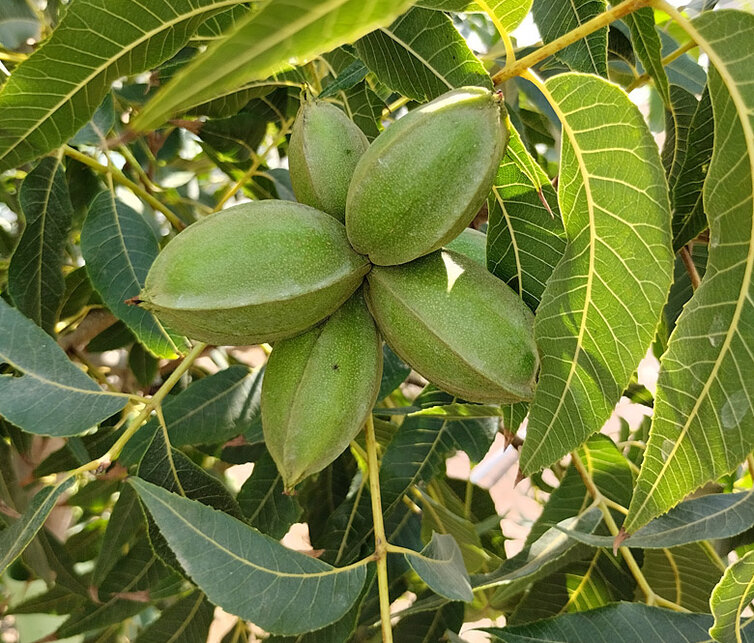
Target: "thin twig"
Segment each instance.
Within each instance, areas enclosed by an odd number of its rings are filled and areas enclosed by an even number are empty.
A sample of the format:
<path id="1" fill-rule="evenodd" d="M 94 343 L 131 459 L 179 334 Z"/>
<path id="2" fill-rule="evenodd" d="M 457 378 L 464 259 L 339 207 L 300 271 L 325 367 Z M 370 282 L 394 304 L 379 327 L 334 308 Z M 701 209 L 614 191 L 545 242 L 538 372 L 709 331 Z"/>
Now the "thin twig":
<path id="1" fill-rule="evenodd" d="M 507 66 L 492 77 L 493 84 L 498 87 L 505 81 L 519 75 L 528 69 L 568 46 L 582 39 L 586 36 L 639 9 L 649 5 L 650 0 L 625 0 L 625 1 L 602 13 L 569 32 L 547 44 L 528 55 L 520 59 L 515 63 Z"/>
<path id="2" fill-rule="evenodd" d="M 680 255 L 684 264 L 684 266 L 690 278 L 692 289 L 695 290 L 699 287 L 701 280 L 694 263 L 688 246 L 684 246 L 680 251 Z"/>

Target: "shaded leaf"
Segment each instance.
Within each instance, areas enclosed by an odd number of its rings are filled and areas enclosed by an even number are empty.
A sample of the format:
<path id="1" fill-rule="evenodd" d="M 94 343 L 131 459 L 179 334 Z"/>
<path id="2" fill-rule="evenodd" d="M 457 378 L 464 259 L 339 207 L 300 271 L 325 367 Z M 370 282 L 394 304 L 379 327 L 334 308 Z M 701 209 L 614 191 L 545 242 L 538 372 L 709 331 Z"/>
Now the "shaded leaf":
<path id="1" fill-rule="evenodd" d="M 451 19 L 439 12 L 416 7 L 404 14 L 388 27 L 377 29 L 357 42 L 356 47 L 361 58 L 383 83 L 403 95 L 422 102 L 433 99 L 453 88 L 475 85 L 492 89 L 489 75 L 453 25 Z"/>
<path id="2" fill-rule="evenodd" d="M 670 216 L 666 182 L 656 145 L 638 109 L 619 88 L 597 77 L 563 73 L 545 82 L 550 101 L 559 113 L 563 128 L 561 166 L 558 195 L 568 240 L 567 250 L 548 283 L 535 322 L 535 335 L 543 360 L 535 397 L 530 408 L 527 436 L 521 454 L 521 470 L 530 473 L 550 464 L 600 429 L 609 416 L 652 340 L 671 282 Z"/>
<path id="3" fill-rule="evenodd" d="M 295 634 L 322 627 L 339 619 L 349 610 L 358 596 L 364 583 L 366 570 L 364 566 L 339 570 L 313 558 L 288 550 L 277 542 L 227 515 L 194 501 L 183 498 L 139 479 L 131 481 L 184 568 L 212 602 L 237 615 L 250 620 L 272 633 Z M 295 597 L 286 610 L 279 610 L 279 595 Z M 242 574 L 235 583 L 229 584 L 226 577 L 231 569 Z"/>
<path id="4" fill-rule="evenodd" d="M 529 585 L 571 562 L 583 552 L 574 549 L 575 543 L 569 541 L 568 537 L 556 528 L 552 528 L 536 541 L 526 547 L 517 555 L 503 562 L 498 569 L 487 574 L 474 575 L 471 579 L 472 587 L 476 590 L 497 588 L 493 600 L 498 603 L 521 592 Z M 580 532 L 594 530 L 601 521 L 601 513 L 598 508 L 593 507 L 580 516 L 569 518 L 558 524 L 563 528 L 576 527 Z"/>
<path id="5" fill-rule="evenodd" d="M 7 567 L 20 555 L 29 544 L 42 526 L 62 494 L 69 490 L 73 486 L 75 479 L 69 477 L 54 485 L 43 488 L 35 494 L 28 506 L 17 520 L 8 527 L 0 531 L 0 573 L 4 572 Z"/>
<path id="6" fill-rule="evenodd" d="M 410 554 L 406 551 L 404 554 L 407 561 L 412 568 L 419 576 L 434 592 L 451 600 L 470 602 L 473 598 L 469 580 L 459 547 L 451 535 L 433 533 L 431 540 L 422 551 Z"/>
<path id="7" fill-rule="evenodd" d="M 688 500 L 678 505 L 665 514 L 653 520 L 630 536 L 622 543 L 627 546 L 646 549 L 671 547 L 700 541 L 727 538 L 741 533 L 754 525 L 754 491 L 745 493 L 712 494 Z M 608 536 L 598 536 L 591 534 L 576 534 L 570 531 L 570 535 L 585 543 L 599 547 L 612 547 L 613 538 Z"/>
<path id="8" fill-rule="evenodd" d="M 623 18 L 630 30 L 633 48 L 636 55 L 649 75 L 654 81 L 655 87 L 662 98 L 666 106 L 671 106 L 671 101 L 669 83 L 666 71 L 662 63 L 662 43 L 656 29 L 654 13 L 651 7 L 643 7 L 629 14 Z"/>
<path id="9" fill-rule="evenodd" d="M 100 421 L 114 414 L 125 406 L 126 397 L 103 392 L 95 382 L 88 377 L 68 359 L 63 351 L 44 331 L 5 302 L 0 299 L 0 362 L 5 362 L 22 373 L 21 377 L 0 374 L 0 407 L 3 417 L 25 431 L 41 435 L 70 436 L 85 432 Z"/>
<path id="10" fill-rule="evenodd" d="M 754 435 L 749 429 L 754 415 L 750 374 L 754 368 L 754 348 L 752 342 L 754 323 L 754 197 L 754 88 L 749 81 L 754 54 L 748 44 L 754 36 L 754 16 L 735 10 L 702 15 L 694 21 L 691 34 L 710 57 L 709 89 L 715 114 L 715 148 L 704 190 L 705 209 L 710 217 L 709 258 L 705 277 L 681 315 L 661 363 L 650 436 L 625 527 L 631 533 L 670 508 L 696 487 L 733 469 L 753 449 Z"/>
<path id="11" fill-rule="evenodd" d="M 201 592 L 196 591 L 180 599 L 161 613 L 158 619 L 151 623 L 136 639 L 136 643 L 205 643 L 214 615 L 214 607 Z"/>
<path id="12" fill-rule="evenodd" d="M 487 268 L 515 290 L 533 311 L 538 307 L 546 284 L 565 251 L 566 241 L 555 192 L 547 176 L 525 148 L 517 130 L 510 125 L 510 136 L 507 149 L 496 176 L 488 202 L 489 224 L 487 235 Z"/>
<path id="13" fill-rule="evenodd" d="M 8 270 L 8 292 L 17 308 L 53 336 L 59 307 L 65 288 L 62 272 L 63 252 L 67 235 L 72 219 L 72 207 L 63 169 L 58 158 L 51 157 L 42 160 L 27 176 L 21 186 L 19 197 L 26 221 L 25 229 L 11 258 Z"/>
<path id="14" fill-rule="evenodd" d="M 236 89 L 243 84 L 262 79 L 357 38 L 382 25 L 390 23 L 411 4 L 410 0 L 390 0 L 365 4 L 362 0 L 319 0 L 303 3 L 299 0 L 270 0 L 257 11 L 238 21 L 232 31 L 180 71 L 149 103 L 133 124 L 134 129 L 143 131 L 155 128 L 174 113 L 212 99 L 225 90 Z"/>
<path id="15" fill-rule="evenodd" d="M 564 615 L 527 625 L 507 627 L 503 629 L 490 628 L 485 630 L 494 636 L 493 640 L 508 643 L 531 643 L 538 641 L 553 643 L 590 643 L 601 640 L 607 640 L 623 643 L 644 643 L 648 641 L 683 641 L 687 643 L 709 643 L 707 630 L 711 620 L 709 616 L 700 614 L 683 614 L 638 603 L 619 603 L 594 610 Z"/>
<path id="16" fill-rule="evenodd" d="M 444 469 L 445 458 L 454 450 L 458 448 L 465 450 L 473 461 L 480 461 L 489 447 L 497 428 L 497 423 L 492 419 L 477 419 L 458 421 L 429 417 L 414 416 L 406 418 L 385 451 L 381 464 L 380 475 L 384 513 L 388 514 L 412 486 L 421 482 L 427 482 Z M 428 408 L 452 402 L 456 399 L 446 393 L 428 387 L 414 400 L 417 406 Z"/>
<path id="17" fill-rule="evenodd" d="M 683 164 L 678 173 L 676 182 L 671 185 L 671 190 L 673 209 L 673 246 L 676 251 L 699 235 L 707 226 L 707 219 L 704 208 L 703 197 L 703 186 L 713 151 L 714 133 L 714 123 L 712 107 L 709 91 L 705 88 L 690 124 L 686 155 Z"/>
<path id="18" fill-rule="evenodd" d="M 432 641 L 441 641 L 446 640 L 444 636 L 447 631 L 458 632 L 463 624 L 464 616 L 464 604 L 459 602 L 454 602 L 441 606 L 439 609 L 406 616 L 401 618 L 394 630 L 395 640 L 404 643 L 428 643 Z"/>
<path id="19" fill-rule="evenodd" d="M 110 191 L 100 193 L 92 202 L 81 232 L 81 249 L 92 284 L 110 310 L 129 327 L 144 346 L 157 357 L 174 358 L 181 352 L 172 336 L 151 313 L 141 308 L 127 304 L 126 300 L 139 294 L 150 267 L 159 252 L 159 248 L 153 231 L 142 215 L 118 200 Z"/>
<path id="20" fill-rule="evenodd" d="M 288 531 L 292 524 L 298 521 L 302 514 L 302 509 L 296 497 L 284 494 L 284 486 L 281 477 L 273 460 L 269 453 L 265 450 L 261 457 L 255 461 L 252 475 L 245 481 L 236 498 L 242 513 L 248 523 L 262 532 L 277 539 L 282 538 Z"/>
<path id="21" fill-rule="evenodd" d="M 710 612 L 709 596 L 722 574 L 722 570 L 706 548 L 698 542 L 671 548 L 646 550 L 643 557 L 642 571 L 647 582 L 656 594 L 693 612 Z"/>
<path id="22" fill-rule="evenodd" d="M 386 343 L 383 343 L 383 367 L 379 392 L 377 396 L 377 401 L 382 400 L 396 389 L 402 383 L 411 372 L 411 368 L 398 357 Z"/>
<path id="23" fill-rule="evenodd" d="M 532 9 L 533 17 L 544 42 L 548 43 L 576 28 L 605 10 L 607 3 L 603 0 L 535 0 Z M 607 28 L 601 28 L 556 53 L 556 57 L 574 71 L 592 73 L 605 77 L 607 76 Z"/>

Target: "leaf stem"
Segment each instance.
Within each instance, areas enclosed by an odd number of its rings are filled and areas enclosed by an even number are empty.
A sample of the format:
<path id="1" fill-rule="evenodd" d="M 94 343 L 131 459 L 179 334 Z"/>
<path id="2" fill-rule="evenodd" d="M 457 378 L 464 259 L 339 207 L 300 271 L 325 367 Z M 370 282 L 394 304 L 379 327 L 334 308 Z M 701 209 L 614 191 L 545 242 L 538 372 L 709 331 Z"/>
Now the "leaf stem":
<path id="1" fill-rule="evenodd" d="M 492 77 L 493 84 L 497 86 L 509 79 L 520 75 L 526 70 L 575 42 L 623 17 L 624 16 L 650 4 L 650 0 L 625 0 L 623 2 L 602 13 L 512 64 L 506 66 Z"/>
<path id="2" fill-rule="evenodd" d="M 680 255 L 686 270 L 690 278 L 692 289 L 695 290 L 699 287 L 701 280 L 694 263 L 688 246 L 683 246 L 680 251 Z"/>
<path id="3" fill-rule="evenodd" d="M 599 508 L 603 515 L 603 519 L 609 530 L 616 539 L 621 535 L 621 531 L 618 527 L 609 509 L 607 499 L 596 486 L 591 475 L 575 450 L 572 454 L 572 462 L 579 473 L 588 491 L 593 498 L 595 506 Z M 656 594 L 649 584 L 635 558 L 627 546 L 620 546 L 619 550 L 637 583 L 645 595 L 647 604 L 660 606 L 680 612 L 690 612 L 687 609 Z M 610 501 L 613 505 L 618 504 Z"/>
<path id="4" fill-rule="evenodd" d="M 477 0 L 477 4 L 481 7 L 493 23 L 505 47 L 506 68 L 516 62 L 516 56 L 515 51 L 510 36 L 500 20 L 493 10 L 489 5 L 486 0 Z"/>
<path id="5" fill-rule="evenodd" d="M 674 61 L 690 50 L 698 46 L 695 41 L 691 40 L 661 59 L 662 66 L 666 66 Z M 629 93 L 651 79 L 650 75 L 646 72 L 645 72 L 634 79 L 625 89 L 626 93 Z"/>
<path id="6" fill-rule="evenodd" d="M 200 342 L 195 344 L 189 353 L 161 386 L 157 392 L 147 402 L 144 407 L 130 423 L 123 433 L 104 455 L 81 466 L 67 473 L 65 478 L 89 471 L 104 471 L 120 454 L 127 443 L 160 404 L 183 375 L 206 348 L 206 344 Z"/>
<path id="7" fill-rule="evenodd" d="M 373 418 L 370 412 L 365 427 L 365 433 L 370 491 L 375 540 L 375 558 L 377 566 L 378 585 L 383 643 L 392 643 L 393 639 L 390 612 L 389 588 L 387 570 L 387 558 L 388 546 L 383 519 L 377 453 L 377 446 Z"/>
<path id="8" fill-rule="evenodd" d="M 126 177 L 119 169 L 111 165 L 104 165 L 92 158 L 69 146 L 65 146 L 64 151 L 65 155 L 78 161 L 86 165 L 98 173 L 110 176 L 113 181 L 127 188 L 147 203 L 154 209 L 161 212 L 176 230 L 180 231 L 186 227 L 184 223 L 166 206 L 140 186 Z"/>
<path id="9" fill-rule="evenodd" d="M 252 177 L 264 160 L 269 152 L 283 141 L 289 130 L 291 125 L 291 121 L 286 121 L 281 124 L 280 131 L 267 148 L 260 154 L 254 154 L 254 159 L 248 170 L 223 194 L 213 211 L 216 212 L 222 209 L 226 202 L 240 189 L 241 189 L 248 179 Z"/>

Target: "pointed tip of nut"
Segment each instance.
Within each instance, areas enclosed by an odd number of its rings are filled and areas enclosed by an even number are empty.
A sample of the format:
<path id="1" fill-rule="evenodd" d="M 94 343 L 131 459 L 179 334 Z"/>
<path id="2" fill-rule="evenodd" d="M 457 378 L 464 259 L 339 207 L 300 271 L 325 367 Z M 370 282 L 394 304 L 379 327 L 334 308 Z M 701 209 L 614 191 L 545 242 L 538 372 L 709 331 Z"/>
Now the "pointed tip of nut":
<path id="1" fill-rule="evenodd" d="M 144 300 L 142 299 L 137 295 L 137 296 L 132 297 L 125 300 L 124 299 L 124 303 L 130 306 L 138 306 L 143 303 Z"/>

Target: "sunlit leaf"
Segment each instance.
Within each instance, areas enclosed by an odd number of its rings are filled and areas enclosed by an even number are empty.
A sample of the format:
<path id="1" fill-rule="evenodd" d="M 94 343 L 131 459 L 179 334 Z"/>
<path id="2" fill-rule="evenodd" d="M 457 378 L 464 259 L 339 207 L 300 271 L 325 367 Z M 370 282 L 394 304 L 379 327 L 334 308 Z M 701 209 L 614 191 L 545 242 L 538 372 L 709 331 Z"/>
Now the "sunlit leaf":
<path id="1" fill-rule="evenodd" d="M 230 89 L 237 89 L 243 84 L 262 79 L 364 35 L 373 29 L 390 23 L 411 4 L 410 0 L 390 0 L 379 2 L 359 0 L 320 0 L 305 2 L 298 0 L 268 0 L 259 10 L 238 21 L 233 30 L 183 69 L 157 95 L 133 123 L 135 129 L 144 131 L 156 127 L 174 113 L 205 102 Z"/>
<path id="2" fill-rule="evenodd" d="M 650 438 L 625 527 L 631 533 L 680 501 L 685 495 L 705 482 L 732 470 L 753 449 L 754 437 L 750 429 L 754 411 L 750 373 L 754 370 L 754 296 L 754 198 L 754 86 L 748 81 L 754 57 L 749 43 L 754 36 L 754 16 L 735 10 L 700 15 L 693 23 L 692 35 L 710 57 L 709 89 L 715 114 L 715 148 L 704 188 L 705 209 L 710 219 L 709 255 L 706 276 L 681 315 L 661 363 Z"/>
<path id="3" fill-rule="evenodd" d="M 557 460 L 598 430 L 608 418 L 652 340 L 671 282 L 670 216 L 666 182 L 657 147 L 638 109 L 619 88 L 597 77 L 577 74 L 560 74 L 546 81 L 546 90 L 563 126 L 562 155 L 558 194 L 568 241 L 566 252 L 547 285 L 535 322 L 535 335 L 543 360 L 535 397 L 531 405 L 526 440 L 520 455 L 523 472 L 533 472 Z"/>
<path id="4" fill-rule="evenodd" d="M 142 0 L 79 0 L 68 8 L 63 19 L 49 39 L 15 70 L 0 92 L 0 110 L 4 114 L 0 138 L 0 170 L 19 165 L 59 146 L 78 131 L 90 118 L 116 79 L 144 71 L 168 59 L 180 50 L 203 20 L 222 9 L 237 4 L 242 0 Z M 45 88 L 40 92 L 40 82 Z"/>
<path id="5" fill-rule="evenodd" d="M 741 632 L 741 618 L 743 610 L 754 600 L 754 551 L 751 551 L 726 569 L 724 574 L 712 593 L 710 604 L 715 621 L 709 632 L 714 639 L 723 643 L 736 643 L 742 639 Z"/>

